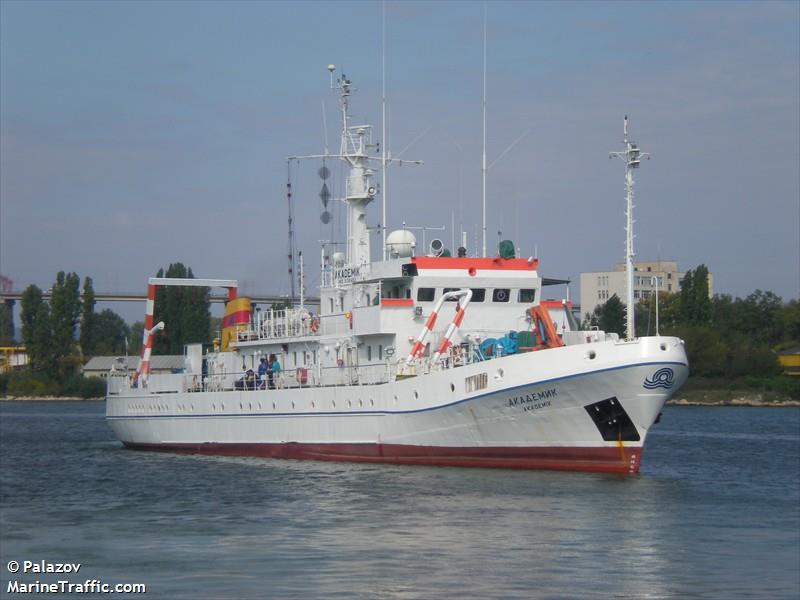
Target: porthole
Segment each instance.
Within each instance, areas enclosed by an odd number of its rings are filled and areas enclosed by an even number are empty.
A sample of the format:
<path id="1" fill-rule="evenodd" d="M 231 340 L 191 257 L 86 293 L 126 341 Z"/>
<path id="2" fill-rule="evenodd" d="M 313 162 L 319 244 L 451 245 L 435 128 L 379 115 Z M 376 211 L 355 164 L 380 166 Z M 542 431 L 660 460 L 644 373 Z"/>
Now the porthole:
<path id="1" fill-rule="evenodd" d="M 414 398 L 416 399 L 420 398 L 419 397 L 418 391 L 415 390 L 413 394 L 414 394 Z"/>
<path id="2" fill-rule="evenodd" d="M 274 402 L 273 401 L 272 406 L 273 410 L 276 410 L 276 403 Z"/>
<path id="3" fill-rule="evenodd" d="M 455 391 L 455 387 L 454 383 L 451 382 L 450 385 L 451 392 L 453 392 Z"/>
<path id="4" fill-rule="evenodd" d="M 191 408 L 192 413 L 195 409 L 193 402 L 190 406 Z"/>
<path id="5" fill-rule="evenodd" d="M 359 407 L 363 407 L 363 402 L 360 398 L 358 401 L 358 403 Z"/>
<path id="6" fill-rule="evenodd" d="M 315 403 L 313 400 L 311 403 L 311 408 L 314 409 L 315 407 Z"/>
<path id="7" fill-rule="evenodd" d="M 587 353 L 587 358 L 590 360 L 594 360 L 596 357 L 596 352 L 593 350 L 589 350 Z"/>
<path id="8" fill-rule="evenodd" d="M 495 378 L 497 380 L 502 380 L 504 376 L 504 369 L 500 368 L 499 367 L 496 371 Z"/>
<path id="9" fill-rule="evenodd" d="M 295 403 L 293 400 L 291 404 L 293 410 L 294 408 L 295 410 Z"/>
<path id="10" fill-rule="evenodd" d="M 249 409 L 252 413 L 253 407 L 252 403 L 249 403 Z"/>
<path id="11" fill-rule="evenodd" d="M 374 399 L 370 398 L 370 406 L 373 407 L 374 407 Z"/>
<path id="12" fill-rule="evenodd" d="M 660 349 L 663 351 L 666 351 L 667 349 L 667 347 L 665 343 L 661 343 L 660 345 Z"/>
<path id="13" fill-rule="evenodd" d="M 221 403 L 221 410 L 223 411 L 225 410 L 225 406 L 224 403 Z"/>
<path id="14" fill-rule="evenodd" d="M 349 408 L 352 407 L 352 403 L 351 400 L 348 400 L 347 403 Z"/>
<path id="15" fill-rule="evenodd" d="M 262 404 L 259 400 L 258 405 L 258 409 L 261 410 L 262 410 Z"/>
<path id="16" fill-rule="evenodd" d="M 393 395 L 393 403 L 396 405 L 398 401 L 398 397 L 397 395 Z"/>
<path id="17" fill-rule="evenodd" d="M 332 408 L 336 408 L 336 404 L 335 400 L 331 402 L 331 404 Z"/>
<path id="18" fill-rule="evenodd" d="M 244 403 L 240 402 L 240 410 L 243 410 L 243 404 Z"/>

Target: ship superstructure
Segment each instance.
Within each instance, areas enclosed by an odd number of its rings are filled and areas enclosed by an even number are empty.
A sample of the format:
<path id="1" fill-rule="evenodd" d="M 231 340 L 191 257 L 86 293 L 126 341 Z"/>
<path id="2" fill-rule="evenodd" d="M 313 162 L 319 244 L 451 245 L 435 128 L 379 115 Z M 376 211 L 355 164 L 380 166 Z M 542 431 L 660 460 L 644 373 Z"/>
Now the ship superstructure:
<path id="1" fill-rule="evenodd" d="M 347 205 L 347 251 L 321 255 L 320 305 L 315 313 L 304 306 L 253 311 L 248 299 L 236 295 L 236 281 L 193 280 L 195 285 L 220 286 L 229 290 L 220 345 L 204 353 L 199 344 L 187 347 L 185 372 L 152 376 L 148 371 L 152 335 L 167 324 L 152 325 L 153 302 L 149 301 L 141 370 L 129 377 L 110 377 L 106 416 L 123 444 L 133 448 L 220 454 L 420 464 L 564 469 L 637 473 L 644 440 L 667 398 L 685 381 L 689 370 L 682 341 L 673 337 L 649 337 L 621 342 L 616 334 L 579 330 L 566 303 L 543 301 L 537 258 L 516 258 L 512 245 L 493 257 L 472 257 L 461 247 L 453 257 L 437 239 L 427 248 L 417 248 L 414 234 L 402 228 L 386 236 L 385 260 L 372 261 L 366 213 L 377 192 L 371 180 L 371 126 L 350 123 L 351 82 L 341 75 L 337 87 L 341 99 L 342 133 L 339 157 L 348 167 L 344 198 Z M 258 372 L 263 359 L 275 356 L 282 369 L 266 377 Z M 152 299 L 157 285 L 186 284 L 185 280 L 150 279 Z"/>

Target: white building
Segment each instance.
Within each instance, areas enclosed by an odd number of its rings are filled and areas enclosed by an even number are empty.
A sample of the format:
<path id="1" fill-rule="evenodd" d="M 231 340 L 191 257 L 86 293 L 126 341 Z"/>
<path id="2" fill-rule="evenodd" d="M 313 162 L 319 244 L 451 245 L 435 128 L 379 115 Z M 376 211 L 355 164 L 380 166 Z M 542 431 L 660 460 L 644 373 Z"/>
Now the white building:
<path id="1" fill-rule="evenodd" d="M 614 271 L 580 273 L 580 301 L 582 317 L 592 313 L 597 305 L 603 304 L 615 293 L 624 304 L 626 296 L 626 282 L 625 263 L 617 263 Z M 662 292 L 673 293 L 679 292 L 681 288 L 681 281 L 686 272 L 680 272 L 676 261 L 657 261 L 634 262 L 634 302 L 648 298 L 655 293 L 656 287 L 655 278 L 658 278 L 658 290 Z M 708 281 L 709 287 L 709 295 L 713 297 L 713 277 L 709 271 Z"/>

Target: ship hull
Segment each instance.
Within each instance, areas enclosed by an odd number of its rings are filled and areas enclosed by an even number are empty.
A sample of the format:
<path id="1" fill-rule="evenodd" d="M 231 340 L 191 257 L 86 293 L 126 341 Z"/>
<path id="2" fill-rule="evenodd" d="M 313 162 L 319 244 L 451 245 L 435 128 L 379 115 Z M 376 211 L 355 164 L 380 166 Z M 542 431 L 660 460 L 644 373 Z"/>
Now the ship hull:
<path id="1" fill-rule="evenodd" d="M 281 390 L 109 395 L 106 417 L 122 442 L 129 448 L 189 453 L 398 464 L 568 470 L 633 474 L 639 471 L 643 444 L 664 403 L 689 375 L 682 343 L 675 338 L 646 338 L 629 343 L 600 343 L 515 355 L 374 386 L 338 386 Z"/>
<path id="2" fill-rule="evenodd" d="M 129 449 L 204 455 L 256 457 L 301 460 L 464 467 L 555 470 L 633 474 L 639 471 L 642 447 L 459 447 L 421 446 L 387 444 L 365 444 L 331 443 L 327 444 L 289 443 L 254 443 L 250 444 L 228 443 L 172 444 L 139 444 L 130 442 L 125 444 Z"/>

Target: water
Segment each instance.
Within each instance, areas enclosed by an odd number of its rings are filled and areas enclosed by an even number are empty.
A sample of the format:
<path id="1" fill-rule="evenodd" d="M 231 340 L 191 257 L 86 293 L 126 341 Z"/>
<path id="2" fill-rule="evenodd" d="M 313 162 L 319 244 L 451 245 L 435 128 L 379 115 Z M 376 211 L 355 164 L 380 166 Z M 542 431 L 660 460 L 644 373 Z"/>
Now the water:
<path id="1" fill-rule="evenodd" d="M 800 408 L 762 409 L 736 407 L 669 407 L 649 438 L 640 476 L 631 478 L 591 474 L 366 465 L 187 456 L 129 451 L 121 447 L 103 420 L 103 403 L 0 403 L 0 596 L 7 597 L 9 578 L 20 582 L 98 579 L 108 583 L 146 583 L 146 598 L 353 598 L 376 599 L 441 598 L 713 598 L 800 598 Z M 40 560 L 83 563 L 78 576 L 9 575 L 7 561 Z"/>

